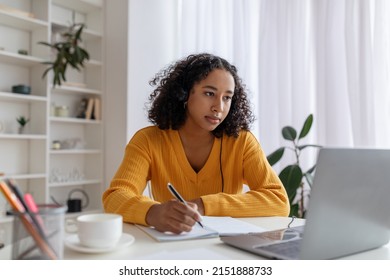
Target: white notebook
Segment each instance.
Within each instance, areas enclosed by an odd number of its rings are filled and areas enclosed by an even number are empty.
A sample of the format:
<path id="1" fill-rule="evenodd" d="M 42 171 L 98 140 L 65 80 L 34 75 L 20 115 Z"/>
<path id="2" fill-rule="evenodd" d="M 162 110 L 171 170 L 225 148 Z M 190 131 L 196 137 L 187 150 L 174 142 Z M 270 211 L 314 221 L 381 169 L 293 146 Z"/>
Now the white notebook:
<path id="1" fill-rule="evenodd" d="M 180 234 L 175 234 L 168 232 L 161 232 L 156 230 L 152 227 L 148 227 L 137 225 L 138 227 L 149 235 L 156 240 L 161 242 L 168 241 L 174 241 L 194 239 L 212 238 L 215 237 L 223 236 L 240 234 L 254 232 L 263 232 L 266 230 L 263 228 L 255 225 L 230 217 L 219 217 L 203 216 L 202 219 L 203 228 L 196 223 L 191 231 Z"/>

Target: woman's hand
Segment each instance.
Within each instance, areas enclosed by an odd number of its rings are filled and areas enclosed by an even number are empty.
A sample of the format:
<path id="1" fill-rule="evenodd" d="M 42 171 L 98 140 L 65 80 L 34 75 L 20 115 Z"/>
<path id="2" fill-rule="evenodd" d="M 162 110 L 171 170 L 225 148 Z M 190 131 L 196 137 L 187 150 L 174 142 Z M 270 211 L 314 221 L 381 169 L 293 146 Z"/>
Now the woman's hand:
<path id="1" fill-rule="evenodd" d="M 195 203 L 189 202 L 186 205 L 176 200 L 170 200 L 170 201 L 160 204 L 153 205 L 149 210 L 146 216 L 146 221 L 150 226 L 154 226 L 156 230 L 163 232 L 168 231 L 178 234 L 185 232 L 189 232 L 197 221 L 201 221 L 201 217 L 197 210 L 197 206 Z"/>
<path id="2" fill-rule="evenodd" d="M 205 215 L 204 205 L 202 199 L 200 198 L 195 199 L 191 200 L 191 202 L 196 204 L 197 206 L 198 213 L 203 216 Z"/>

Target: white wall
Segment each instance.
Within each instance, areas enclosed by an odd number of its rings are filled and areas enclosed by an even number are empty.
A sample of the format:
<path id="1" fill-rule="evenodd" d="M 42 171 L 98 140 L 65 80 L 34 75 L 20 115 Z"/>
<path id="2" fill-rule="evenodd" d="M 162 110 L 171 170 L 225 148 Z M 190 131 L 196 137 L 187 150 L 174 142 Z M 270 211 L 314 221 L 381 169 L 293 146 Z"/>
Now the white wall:
<path id="1" fill-rule="evenodd" d="M 175 14 L 178 8 L 178 0 L 130 0 L 129 43 L 129 68 L 128 79 L 129 79 L 128 104 L 128 128 L 127 135 L 129 140 L 138 129 L 151 124 L 147 121 L 147 113 L 145 106 L 148 101 L 148 97 L 152 90 L 149 81 L 158 71 L 169 63 L 176 59 L 175 55 L 178 47 L 172 42 L 177 42 L 177 24 L 175 24 L 176 17 Z"/>
<path id="2" fill-rule="evenodd" d="M 105 55 L 105 74 L 106 78 L 105 83 L 105 96 L 103 104 L 103 111 L 105 124 L 104 129 L 105 154 L 104 157 L 104 171 L 105 185 L 108 186 L 122 159 L 124 150 L 127 140 L 127 120 L 128 70 L 128 14 L 129 4 L 127 0 L 116 0 L 114 1 L 106 1 L 105 16 L 105 36 L 106 40 Z"/>
<path id="3" fill-rule="evenodd" d="M 172 42 L 177 41 L 175 37 L 177 33 L 174 14 L 178 8 L 178 0 L 117 0 L 106 2 L 105 28 L 106 42 L 105 60 L 106 70 L 106 96 L 104 102 L 105 138 L 105 185 L 108 186 L 122 159 L 126 144 L 137 130 L 150 124 L 148 121 L 145 107 L 152 89 L 149 85 L 149 81 L 157 72 L 168 64 L 177 59 L 174 55 L 177 51 L 177 47 Z M 149 12 L 140 14 L 140 10 Z"/>

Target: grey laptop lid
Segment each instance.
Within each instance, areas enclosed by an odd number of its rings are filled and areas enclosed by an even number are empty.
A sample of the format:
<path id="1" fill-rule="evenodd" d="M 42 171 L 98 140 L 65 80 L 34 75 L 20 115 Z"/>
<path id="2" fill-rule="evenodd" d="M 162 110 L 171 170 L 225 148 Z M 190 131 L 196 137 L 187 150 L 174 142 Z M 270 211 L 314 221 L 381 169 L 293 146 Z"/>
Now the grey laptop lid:
<path id="1" fill-rule="evenodd" d="M 328 259 L 337 258 L 375 248 L 388 243 L 390 234 L 390 150 L 339 148 L 322 148 L 319 153 L 316 172 L 311 193 L 303 237 L 300 242 L 298 255 L 294 257 L 270 254 L 267 249 L 263 251 L 262 247 L 267 246 L 271 243 L 280 243 L 289 242 L 300 238 L 299 234 L 295 234 L 288 230 L 284 240 L 270 239 L 267 234 L 251 235 L 244 235 L 232 237 L 221 237 L 221 240 L 230 245 L 264 256 L 285 259 L 295 258 L 302 259 Z M 279 231 L 280 236 L 287 231 Z"/>

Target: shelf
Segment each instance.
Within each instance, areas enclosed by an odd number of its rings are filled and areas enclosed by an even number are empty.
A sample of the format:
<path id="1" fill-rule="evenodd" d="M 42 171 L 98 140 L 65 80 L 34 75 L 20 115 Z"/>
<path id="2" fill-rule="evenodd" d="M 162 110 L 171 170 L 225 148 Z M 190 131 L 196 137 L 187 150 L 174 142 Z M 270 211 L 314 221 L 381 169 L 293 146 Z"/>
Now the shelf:
<path id="1" fill-rule="evenodd" d="M 27 55 L 21 55 L 19 54 L 6 51 L 0 51 L 0 62 L 4 63 L 13 64 L 21 66 L 25 66 L 29 67 L 31 66 L 35 66 L 38 64 L 45 62 L 45 60 L 41 58 L 31 56 Z"/>
<path id="2" fill-rule="evenodd" d="M 79 155 L 88 154 L 101 154 L 101 150 L 97 149 L 63 149 L 61 150 L 51 150 L 50 153 L 52 155 L 76 155 L 81 154 Z"/>
<path id="3" fill-rule="evenodd" d="M 87 41 L 100 40 L 102 39 L 102 34 L 99 32 L 91 29 L 85 28 L 84 28 L 82 33 L 82 37 L 83 41 Z M 52 23 L 52 27 L 53 33 L 56 32 L 60 32 L 65 31 L 69 28 L 69 24 L 53 20 Z"/>
<path id="4" fill-rule="evenodd" d="M 30 95 L 14 93 L 4 92 L 0 92 L 0 100 L 4 101 L 21 102 L 27 103 L 36 102 L 45 102 L 47 101 L 47 97 L 42 96 Z"/>
<path id="5" fill-rule="evenodd" d="M 0 139 L 4 139 L 25 140 L 46 140 L 47 138 L 47 136 L 46 135 L 36 134 L 0 134 Z"/>
<path id="6" fill-rule="evenodd" d="M 47 28 L 49 27 L 48 22 L 33 18 L 31 18 L 26 16 L 22 16 L 8 12 L 4 11 L 0 9 L 0 24 L 20 29 L 29 31 L 33 31 L 38 29 Z"/>
<path id="7" fill-rule="evenodd" d="M 97 60 L 89 59 L 91 60 L 86 61 L 85 64 L 86 67 L 100 67 L 102 66 L 102 62 Z"/>
<path id="8" fill-rule="evenodd" d="M 101 40 L 103 36 L 102 33 L 99 32 L 91 29 L 85 28 L 87 29 L 83 29 L 83 40 L 87 41 L 100 40 Z"/>
<path id="9" fill-rule="evenodd" d="M 9 223 L 13 222 L 13 217 L 11 216 L 0 216 L 0 224 L 3 223 Z"/>
<path id="10" fill-rule="evenodd" d="M 100 209 L 96 209 L 98 210 L 84 210 L 80 212 L 78 212 L 66 213 L 65 216 L 67 218 L 74 218 L 80 215 L 91 214 L 102 213 L 102 210 Z"/>
<path id="11" fill-rule="evenodd" d="M 101 213 L 102 211 L 101 209 L 98 209 L 94 210 L 84 210 L 80 212 L 65 213 L 65 217 L 68 218 L 74 218 L 80 215 L 91 214 Z M 0 224 L 5 223 L 9 223 L 13 222 L 14 218 L 13 216 L 0 216 Z"/>
<path id="12" fill-rule="evenodd" d="M 64 187 L 74 186 L 81 185 L 85 185 L 100 184 L 101 182 L 101 180 L 93 179 L 89 179 L 87 180 L 73 181 L 67 182 L 49 183 L 49 187 L 53 188 Z"/>
<path id="13" fill-rule="evenodd" d="M 105 31 L 104 26 L 105 0 L 0 0 L 0 22 L 2 40 L 0 52 L 0 120 L 2 125 L 0 135 L 0 153 L 3 159 L 0 179 L 11 178 L 19 181 L 23 191 L 33 191 L 35 200 L 41 203 L 50 203 L 50 197 L 55 197 L 62 202 L 66 201 L 69 189 L 81 187 L 87 192 L 90 199 L 90 205 L 86 210 L 90 211 L 101 208 L 101 197 L 104 186 L 104 164 L 103 160 L 104 148 L 103 120 L 85 119 L 74 117 L 87 109 L 83 107 L 85 99 L 96 101 L 96 105 L 92 107 L 98 117 L 102 114 L 105 91 L 104 69 Z M 83 44 L 91 59 L 84 62 L 84 67 L 79 71 L 69 67 L 66 78 L 69 82 L 53 88 L 52 81 L 53 74 L 51 70 L 48 77 L 42 79 L 42 73 L 50 66 L 44 63 L 52 60 L 56 52 L 37 43 L 42 42 L 51 42 L 57 38 L 57 33 L 68 29 L 72 20 L 85 23 L 82 36 Z M 24 134 L 18 134 L 18 125 L 15 119 L 20 115 L 31 119 Z M 24 84 L 31 86 L 32 94 L 21 94 L 11 92 L 12 85 Z M 69 114 L 56 114 L 73 116 L 71 117 L 56 117 L 55 107 L 67 106 Z M 52 150 L 54 141 L 64 140 L 61 150 Z M 27 50 L 27 55 L 19 54 L 17 50 Z M 0 222 L 4 221 L 4 217 L 0 217 Z M 67 182 L 61 182 L 65 180 L 74 180 Z"/>
<path id="14" fill-rule="evenodd" d="M 15 180 L 19 180 L 34 179 L 44 179 L 46 178 L 46 174 L 44 173 L 36 173 L 32 174 L 15 174 L 0 176 L 1 181 L 2 180 L 7 178 L 11 178 Z"/>
<path id="15" fill-rule="evenodd" d="M 69 123 L 82 124 L 100 124 L 102 123 L 101 120 L 92 120 L 94 119 L 89 120 L 85 119 L 71 118 L 51 117 L 50 116 L 50 121 L 55 122 Z"/>
<path id="16" fill-rule="evenodd" d="M 87 13 L 96 10 L 100 9 L 104 6 L 101 0 L 69 0 L 65 1 L 59 0 L 53 0 L 52 3 L 66 8 L 73 9 L 83 12 Z"/>
<path id="17" fill-rule="evenodd" d="M 52 91 L 56 93 L 64 93 L 83 94 L 88 94 L 101 95 L 102 93 L 102 91 L 98 90 L 80 87 L 66 86 L 57 86 L 54 88 L 52 88 Z"/>

